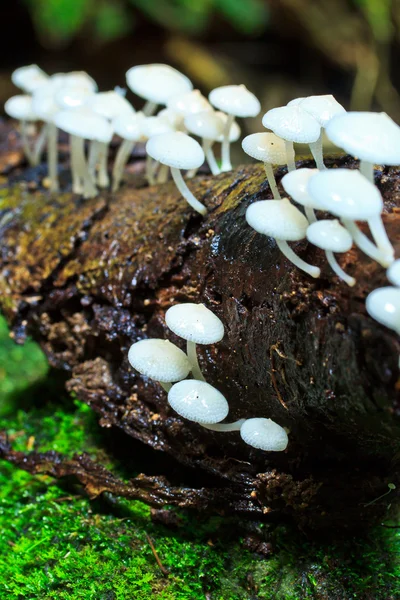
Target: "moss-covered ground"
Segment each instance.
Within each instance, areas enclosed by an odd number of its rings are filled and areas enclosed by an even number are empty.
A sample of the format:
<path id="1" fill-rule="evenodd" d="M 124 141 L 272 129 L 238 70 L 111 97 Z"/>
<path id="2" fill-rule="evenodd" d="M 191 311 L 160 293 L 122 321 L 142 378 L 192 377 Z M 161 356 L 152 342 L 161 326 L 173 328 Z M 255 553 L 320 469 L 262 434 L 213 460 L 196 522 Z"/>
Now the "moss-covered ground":
<path id="1" fill-rule="evenodd" d="M 91 501 L 71 482 L 57 482 L 46 476 L 32 476 L 0 460 L 0 599 L 64 599 L 127 600 L 132 599 L 195 600 L 200 599 L 221 600 L 261 599 L 272 600 L 330 599 L 341 600 L 353 599 L 387 600 L 400 598 L 400 529 L 376 527 L 362 539 L 353 539 L 342 542 L 313 542 L 287 525 L 269 527 L 253 525 L 259 536 L 270 535 L 273 552 L 267 557 L 249 551 L 246 546 L 244 531 L 236 521 L 218 518 L 200 519 L 194 515 L 175 511 L 173 517 L 174 527 L 154 520 L 148 507 L 139 502 L 129 502 L 109 497 Z M 5 323 L 0 318 L 0 428 L 8 431 L 14 448 L 25 451 L 54 449 L 66 454 L 85 451 L 124 477 L 141 471 L 141 455 L 129 456 L 127 462 L 113 452 L 112 433 L 102 431 L 95 416 L 88 407 L 66 395 L 55 377 L 49 373 L 44 356 L 32 341 L 23 347 L 17 346 L 9 339 Z M 161 572 L 151 548 L 149 538 L 153 544 L 166 573 Z"/>

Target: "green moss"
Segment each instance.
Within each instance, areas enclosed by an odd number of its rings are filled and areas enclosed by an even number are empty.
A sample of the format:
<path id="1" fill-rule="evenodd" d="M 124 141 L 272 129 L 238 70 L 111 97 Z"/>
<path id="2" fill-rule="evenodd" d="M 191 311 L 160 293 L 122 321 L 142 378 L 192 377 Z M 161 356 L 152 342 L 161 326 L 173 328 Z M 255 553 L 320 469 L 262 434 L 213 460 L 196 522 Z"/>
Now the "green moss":
<path id="1" fill-rule="evenodd" d="M 218 518 L 201 519 L 190 513 L 176 512 L 181 524 L 175 530 L 152 522 L 149 508 L 141 503 L 107 497 L 91 502 L 81 492 L 80 488 L 66 481 L 56 482 L 46 476 L 32 476 L 2 461 L 0 468 L 0 599 L 68 599 L 123 600 L 133 598 L 171 600 L 249 600 L 255 598 L 270 600 L 294 600 L 328 598 L 332 600 L 363 599 L 386 600 L 400 596 L 400 530 L 377 528 L 362 540 L 349 540 L 344 544 L 314 544 L 287 526 L 259 526 L 260 532 L 269 531 L 275 551 L 268 559 L 247 551 L 238 533 L 237 521 Z M 121 475 L 126 474 L 126 465 L 121 464 L 109 449 L 108 438 L 98 425 L 96 417 L 88 407 L 60 393 L 48 379 L 43 387 L 47 366 L 39 349 L 30 341 L 23 348 L 15 346 L 8 336 L 4 323 L 0 321 L 1 402 L 7 409 L 0 415 L 0 429 L 7 429 L 16 449 L 57 450 L 65 454 L 86 451 Z M 146 536 L 151 538 L 168 575 L 162 576 Z M 140 457 L 133 460 L 133 469 L 140 471 Z"/>

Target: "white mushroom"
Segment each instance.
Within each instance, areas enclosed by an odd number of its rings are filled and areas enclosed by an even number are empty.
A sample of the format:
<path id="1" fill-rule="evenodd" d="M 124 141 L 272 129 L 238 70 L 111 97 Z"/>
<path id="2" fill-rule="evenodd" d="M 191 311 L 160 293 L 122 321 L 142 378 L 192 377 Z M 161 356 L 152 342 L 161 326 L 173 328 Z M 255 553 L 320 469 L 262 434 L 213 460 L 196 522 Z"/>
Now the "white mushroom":
<path id="1" fill-rule="evenodd" d="M 171 406 L 178 414 L 184 418 L 202 425 L 216 424 L 223 420 L 227 415 L 229 411 L 229 406 L 227 401 L 223 395 L 215 388 L 206 382 L 193 379 L 181 381 L 172 386 L 168 394 L 168 401 Z"/>
<path id="2" fill-rule="evenodd" d="M 308 185 L 311 177 L 318 173 L 318 169 L 301 168 L 285 174 L 281 181 L 281 183 L 286 192 L 292 197 L 294 201 L 301 205 L 305 208 L 305 213 L 309 222 L 313 224 L 316 220 L 316 218 L 314 210 L 324 210 L 320 203 L 311 196 L 308 191 Z"/>
<path id="3" fill-rule="evenodd" d="M 12 73 L 11 78 L 13 84 L 21 89 L 26 93 L 31 94 L 37 89 L 48 82 L 49 76 L 40 68 L 35 64 L 25 66 L 18 68 Z"/>
<path id="4" fill-rule="evenodd" d="M 187 341 L 187 354 L 192 366 L 192 371 L 194 378 L 205 381 L 199 365 L 196 350 L 196 344 L 213 344 L 221 341 L 224 335 L 224 327 L 222 321 L 211 311 L 204 304 L 185 303 L 175 305 L 168 309 L 165 316 L 167 326 L 177 335 Z"/>
<path id="5" fill-rule="evenodd" d="M 216 88 L 209 93 L 209 100 L 211 104 L 228 115 L 225 125 L 224 132 L 224 138 L 222 144 L 222 160 L 221 171 L 224 172 L 232 169 L 230 158 L 230 134 L 232 125 L 234 122 L 235 117 L 254 117 L 258 115 L 261 109 L 260 103 L 254 94 L 249 91 L 244 85 L 230 85 Z"/>
<path id="6" fill-rule="evenodd" d="M 354 286 L 356 282 L 354 278 L 346 274 L 337 262 L 334 256 L 333 252 L 347 252 L 352 247 L 353 241 L 351 236 L 347 229 L 340 225 L 339 220 L 322 220 L 312 223 L 307 230 L 307 238 L 309 242 L 324 250 L 329 264 L 335 273 L 350 286 Z"/>
<path id="7" fill-rule="evenodd" d="M 301 99 L 299 106 L 316 119 L 322 128 L 326 128 L 329 122 L 335 117 L 346 112 L 343 106 L 331 95 L 315 95 Z M 322 141 L 322 131 L 317 141 L 310 144 L 311 150 L 318 169 L 324 169 Z"/>
<path id="8" fill-rule="evenodd" d="M 175 95 L 170 97 L 167 102 L 167 108 L 183 116 L 183 117 L 205 111 L 211 111 L 213 110 L 207 99 L 203 96 L 199 90 L 193 90 Z"/>
<path id="9" fill-rule="evenodd" d="M 89 74 L 84 71 L 72 71 L 65 73 L 59 73 L 53 74 L 50 78 L 49 82 L 53 85 L 58 87 L 65 86 L 71 87 L 84 88 L 91 92 L 96 92 L 98 88 L 97 84 L 94 80 Z"/>
<path id="10" fill-rule="evenodd" d="M 380 288 L 373 290 L 368 296 L 366 300 L 366 309 L 371 317 L 380 323 L 393 330 L 400 336 L 400 288 L 387 286 L 389 287 Z"/>
<path id="11" fill-rule="evenodd" d="M 270 419 L 262 418 L 253 418 L 245 420 L 241 427 L 240 434 L 245 443 L 255 448 L 266 451 L 284 451 L 288 444 L 288 437 L 285 429 Z"/>
<path id="12" fill-rule="evenodd" d="M 199 202 L 188 188 L 181 174 L 181 169 L 189 170 L 200 167 L 203 163 L 205 158 L 204 153 L 200 145 L 193 139 L 181 132 L 172 132 L 153 137 L 146 143 L 146 152 L 155 160 L 170 167 L 172 176 L 177 187 L 180 192 L 193 209 L 203 215 L 208 211 L 203 204 Z"/>
<path id="13" fill-rule="evenodd" d="M 264 114 L 262 121 L 264 127 L 273 131 L 276 135 L 285 140 L 288 170 L 290 171 L 295 170 L 295 156 L 293 142 L 309 144 L 311 151 L 314 156 L 314 148 L 313 144 L 319 139 L 321 127 L 318 122 L 298 105 L 292 105 L 272 109 Z"/>
<path id="14" fill-rule="evenodd" d="M 47 144 L 48 166 L 48 174 L 50 181 L 50 191 L 54 192 L 59 190 L 58 175 L 58 134 L 57 127 L 54 122 L 54 116 L 59 111 L 59 107 L 55 100 L 55 96 L 58 86 L 50 82 L 37 88 L 34 93 L 32 99 L 32 108 L 39 118 L 46 123 Z"/>
<path id="15" fill-rule="evenodd" d="M 159 114 L 155 116 L 146 117 L 143 123 L 142 129 L 145 140 L 149 140 L 153 137 L 166 133 L 171 133 L 175 131 L 175 129 L 171 123 L 169 118 Z M 168 175 L 169 169 L 167 165 L 160 165 L 158 161 L 154 161 L 151 156 L 147 153 L 146 168 L 146 178 L 150 186 L 156 183 L 165 183 L 168 179 Z M 157 167 L 159 169 L 156 178 Z"/>
<path id="16" fill-rule="evenodd" d="M 316 174 L 309 180 L 308 192 L 323 207 L 334 215 L 339 217 L 352 235 L 355 242 L 366 254 L 384 266 L 388 266 L 393 260 L 394 250 L 388 238 L 381 219 L 383 204 L 382 198 L 377 188 L 357 170 L 343 169 L 329 169 Z M 368 240 L 366 236 L 362 234 L 355 222 L 356 220 L 368 222 L 373 237 L 377 244 L 378 248 Z"/>
<path id="17" fill-rule="evenodd" d="M 224 124 L 221 118 L 216 112 L 207 110 L 202 112 L 188 115 L 185 117 L 184 122 L 185 127 L 188 132 L 201 138 L 202 140 L 202 147 L 208 164 L 213 175 L 219 174 L 220 170 L 216 161 L 212 148 L 214 142 L 219 140 L 223 136 Z"/>
<path id="18" fill-rule="evenodd" d="M 400 165 L 400 127 L 385 113 L 361 112 L 348 112 L 334 118 L 327 126 L 326 131 L 328 138 L 339 147 L 344 149 L 347 153 L 360 159 L 360 172 L 374 183 L 373 164 Z"/>
<path id="19" fill-rule="evenodd" d="M 397 287 L 400 287 L 400 259 L 397 259 L 392 263 L 387 271 L 387 277 L 392 284 Z"/>
<path id="20" fill-rule="evenodd" d="M 165 105 L 170 97 L 187 92 L 192 90 L 193 86 L 189 79 L 184 75 L 175 69 L 165 64 L 147 64 L 133 67 L 127 71 L 126 76 L 127 83 L 130 89 L 136 94 L 146 100 L 143 111 L 146 116 L 153 115 L 158 104 Z"/>
<path id="21" fill-rule="evenodd" d="M 84 139 L 100 142 L 109 143 L 111 139 L 113 131 L 111 126 L 107 120 L 84 107 L 81 108 L 60 111 L 56 114 L 54 120 L 57 126 L 64 131 L 70 134 L 71 158 L 71 164 L 73 184 L 73 190 L 76 194 L 82 192 L 85 198 L 93 197 L 98 193 L 91 176 L 88 165 L 86 161 L 84 149 Z"/>
<path id="22" fill-rule="evenodd" d="M 119 187 L 125 166 L 129 158 L 135 145 L 139 141 L 144 141 L 147 139 L 143 133 L 143 126 L 146 119 L 141 111 L 136 113 L 126 113 L 113 120 L 112 127 L 115 133 L 123 139 L 122 143 L 119 148 L 114 163 L 112 177 L 113 178 L 112 191 L 116 191 Z"/>
<path id="23" fill-rule="evenodd" d="M 176 346 L 167 340 L 159 339 L 146 339 L 135 343 L 131 346 L 128 355 L 128 359 L 132 367 L 138 371 L 143 375 L 153 380 L 158 381 L 165 391 L 169 392 L 172 383 L 182 380 L 189 374 L 191 367 L 189 360 L 185 353 Z"/>
<path id="24" fill-rule="evenodd" d="M 246 219 L 249 225 L 259 233 L 271 237 L 275 238 L 277 244 L 282 253 L 296 266 L 316 279 L 320 276 L 320 269 L 307 263 L 297 256 L 289 246 L 286 241 L 297 241 L 305 238 L 307 229 L 309 224 L 305 216 L 295 207 L 290 202 L 286 197 L 282 200 L 275 200 L 259 201 L 252 204 L 247 208 L 246 215 Z"/>
<path id="25" fill-rule="evenodd" d="M 286 152 L 285 143 L 273 133 L 256 133 L 245 137 L 242 141 L 242 147 L 245 153 L 259 161 L 263 162 L 268 183 L 275 199 L 280 199 L 281 197 L 278 190 L 272 166 L 273 164 L 282 165 L 286 165 Z"/>
<path id="26" fill-rule="evenodd" d="M 32 107 L 32 97 L 28 95 L 18 95 L 12 97 L 7 100 L 4 106 L 4 109 L 7 114 L 13 118 L 19 120 L 20 124 L 21 137 L 25 156 L 31 166 L 34 166 L 38 164 L 38 159 L 29 145 L 27 123 L 37 121 L 38 117 Z"/>

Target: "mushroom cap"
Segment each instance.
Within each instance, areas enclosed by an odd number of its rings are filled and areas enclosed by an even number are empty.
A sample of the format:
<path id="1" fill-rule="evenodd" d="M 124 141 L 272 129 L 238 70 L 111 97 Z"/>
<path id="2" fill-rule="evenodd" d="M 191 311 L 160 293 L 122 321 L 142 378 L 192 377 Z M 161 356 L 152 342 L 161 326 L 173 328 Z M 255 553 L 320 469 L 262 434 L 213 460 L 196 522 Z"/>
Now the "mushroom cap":
<path id="1" fill-rule="evenodd" d="M 112 125 L 103 117 L 94 113 L 85 107 L 80 108 L 60 111 L 54 117 L 54 123 L 62 130 L 72 135 L 89 140 L 94 140 L 105 143 L 110 143 L 113 133 Z"/>
<path id="2" fill-rule="evenodd" d="M 311 143 L 316 141 L 320 135 L 320 126 L 317 120 L 301 108 L 301 105 L 293 105 L 274 108 L 264 114 L 262 121 L 263 126 L 273 131 L 278 136 L 288 141 L 300 143 Z"/>
<path id="3" fill-rule="evenodd" d="M 97 84 L 93 78 L 89 74 L 84 71 L 73 71 L 65 73 L 57 73 L 51 76 L 49 82 L 59 87 L 63 86 L 84 88 L 92 92 L 96 92 L 98 88 Z"/>
<path id="4" fill-rule="evenodd" d="M 146 152 L 155 160 L 172 168 L 183 169 L 192 169 L 199 168 L 203 163 L 205 158 L 203 150 L 196 140 L 181 132 L 166 133 L 152 137 L 146 144 Z"/>
<path id="5" fill-rule="evenodd" d="M 170 97 L 177 94 L 182 94 L 191 90 L 193 86 L 190 80 L 184 75 L 177 70 L 165 64 L 148 64 L 133 67 L 127 71 L 126 76 L 127 84 L 132 91 L 139 96 L 149 101 L 159 104 L 165 104 Z"/>
<path id="6" fill-rule="evenodd" d="M 35 64 L 25 66 L 18 68 L 12 73 L 11 78 L 13 84 L 21 89 L 25 92 L 31 94 L 42 85 L 47 83 L 49 79 L 49 76 Z"/>
<path id="7" fill-rule="evenodd" d="M 187 130 L 192 134 L 205 139 L 216 141 L 223 135 L 224 123 L 218 114 L 212 110 L 208 110 L 193 114 L 187 115 L 184 120 L 184 124 Z"/>
<path id="8" fill-rule="evenodd" d="M 57 90 L 54 95 L 55 102 L 56 102 L 60 109 L 66 109 L 75 108 L 81 106 L 86 103 L 89 97 L 94 96 L 94 92 L 93 92 L 86 87 L 73 86 L 69 85 L 68 86 L 64 86 Z"/>
<path id="9" fill-rule="evenodd" d="M 380 323 L 393 330 L 400 335 L 400 288 L 387 286 L 373 290 L 367 297 L 366 302 L 366 307 L 367 311 L 371 317 Z"/>
<path id="10" fill-rule="evenodd" d="M 184 118 L 182 114 L 174 110 L 168 108 L 164 108 L 157 113 L 157 117 L 159 117 L 167 121 L 173 130 L 177 130 L 181 128 L 183 124 Z"/>
<path id="11" fill-rule="evenodd" d="M 146 117 L 142 124 L 142 128 L 143 134 L 146 139 L 149 139 L 156 136 L 176 131 L 167 118 L 164 118 L 158 115 L 156 116 Z"/>
<path id="12" fill-rule="evenodd" d="M 313 95 L 315 96 L 310 96 L 301 100 L 299 106 L 317 120 L 321 127 L 326 127 L 331 120 L 338 115 L 346 113 L 346 111 L 342 105 L 335 99 L 333 95 Z"/>
<path id="13" fill-rule="evenodd" d="M 143 141 L 147 139 L 143 132 L 143 127 L 147 117 L 140 111 L 138 112 L 127 112 L 114 119 L 112 123 L 112 128 L 117 135 L 124 139 L 132 141 Z"/>
<path id="14" fill-rule="evenodd" d="M 382 212 L 383 204 L 381 194 L 374 184 L 373 184 L 357 170 L 343 169 L 328 169 L 315 174 L 310 180 L 308 186 L 308 192 L 323 208 L 332 214 L 345 219 L 366 221 L 370 218 L 378 215 Z"/>
<path id="15" fill-rule="evenodd" d="M 172 386 L 168 394 L 168 401 L 172 408 L 181 416 L 191 421 L 202 424 L 211 424 L 218 423 L 226 417 L 229 411 L 228 403 L 224 396 L 216 389 L 208 383 L 192 379 L 181 381 Z"/>
<path id="16" fill-rule="evenodd" d="M 143 375 L 151 379 L 165 383 L 179 381 L 185 378 L 191 370 L 191 365 L 187 356 L 182 350 L 167 340 L 159 339 L 146 339 L 135 343 L 131 346 L 128 355 L 128 359 L 132 367 L 138 371 Z"/>
<path id="17" fill-rule="evenodd" d="M 211 104 L 221 111 L 237 117 L 254 117 L 258 115 L 261 109 L 261 106 L 259 101 L 254 94 L 249 91 L 244 85 L 229 85 L 215 88 L 209 95 L 209 100 Z"/>
<path id="18" fill-rule="evenodd" d="M 348 112 L 332 119 L 327 126 L 326 131 L 328 139 L 351 155 L 368 162 L 390 165 L 400 165 L 400 127 L 385 113 L 361 112 Z"/>
<path id="19" fill-rule="evenodd" d="M 115 91 L 108 91 L 94 94 L 87 98 L 86 104 L 93 112 L 107 119 L 112 120 L 125 113 L 134 113 L 135 111 L 133 107 L 123 95 Z"/>
<path id="20" fill-rule="evenodd" d="M 177 335 L 182 338 L 197 344 L 211 344 L 221 341 L 224 335 L 224 327 L 222 321 L 210 310 L 204 304 L 185 303 L 175 305 L 168 309 L 165 316 L 167 326 Z"/>
<path id="21" fill-rule="evenodd" d="M 319 210 L 323 209 L 320 203 L 311 196 L 308 191 L 308 185 L 311 178 L 319 172 L 319 169 L 301 168 L 290 172 L 284 175 L 281 180 L 281 184 L 285 190 L 297 203 L 307 207 Z"/>
<path id="22" fill-rule="evenodd" d="M 348 231 L 336 220 L 319 220 L 309 226 L 307 230 L 307 238 L 309 242 L 322 249 L 334 252 L 347 252 L 352 247 L 353 243 L 352 237 Z"/>
<path id="23" fill-rule="evenodd" d="M 4 107 L 5 112 L 10 116 L 15 119 L 23 120 L 28 121 L 33 121 L 38 120 L 38 116 L 34 111 L 32 105 L 32 97 L 29 95 L 17 95 L 8 99 L 5 104 Z"/>
<path id="24" fill-rule="evenodd" d="M 240 137 L 241 131 L 240 127 L 236 121 L 234 121 L 231 126 L 229 134 L 229 142 L 233 142 L 237 141 Z M 228 118 L 227 114 L 221 111 L 216 111 L 215 113 L 222 122 L 225 128 L 226 122 Z M 217 140 L 217 141 L 222 143 L 224 137 L 223 132 Z"/>
<path id="25" fill-rule="evenodd" d="M 295 106 L 300 105 L 300 103 L 306 98 L 304 97 L 298 97 L 293 99 L 287 103 L 287 106 Z"/>
<path id="26" fill-rule="evenodd" d="M 400 287 L 400 259 L 396 259 L 390 266 L 387 271 L 387 276 L 390 282 L 397 287 Z"/>
<path id="27" fill-rule="evenodd" d="M 283 140 L 274 134 L 262 132 L 249 135 L 242 140 L 242 147 L 245 153 L 257 160 L 268 163 L 280 165 L 286 164 L 287 158 L 285 144 Z"/>
<path id="28" fill-rule="evenodd" d="M 282 200 L 275 200 L 259 201 L 252 204 L 246 209 L 246 219 L 249 225 L 259 233 L 276 239 L 290 241 L 297 241 L 305 238 L 308 225 L 308 221 L 304 215 L 294 206 L 290 202 L 286 197 Z"/>
<path id="29" fill-rule="evenodd" d="M 270 419 L 262 418 L 250 418 L 243 423 L 240 430 L 240 435 L 245 443 L 255 448 L 266 451 L 281 451 L 285 450 L 288 444 L 288 437 L 285 429 Z"/>
<path id="30" fill-rule="evenodd" d="M 32 98 L 32 108 L 33 110 L 41 120 L 48 122 L 52 122 L 55 114 L 60 110 L 60 108 L 55 99 L 55 95 L 60 86 L 57 84 L 50 83 L 43 85 L 34 92 Z"/>
<path id="31" fill-rule="evenodd" d="M 193 90 L 184 93 L 180 93 L 169 98 L 167 102 L 167 108 L 172 110 L 185 116 L 202 112 L 207 110 L 211 111 L 213 110 L 207 99 L 203 96 L 199 90 Z"/>

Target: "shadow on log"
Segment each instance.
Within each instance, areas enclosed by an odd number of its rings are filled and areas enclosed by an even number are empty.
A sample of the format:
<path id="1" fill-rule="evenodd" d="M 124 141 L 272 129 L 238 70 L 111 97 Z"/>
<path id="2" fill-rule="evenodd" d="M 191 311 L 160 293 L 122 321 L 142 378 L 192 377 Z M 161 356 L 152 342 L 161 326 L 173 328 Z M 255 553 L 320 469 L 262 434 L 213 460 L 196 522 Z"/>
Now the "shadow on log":
<path id="1" fill-rule="evenodd" d="M 302 527 L 351 527 L 370 522 L 385 510 L 385 502 L 363 506 L 386 491 L 388 483 L 399 484 L 398 461 L 400 446 L 398 337 L 367 316 L 364 297 L 374 288 L 387 284 L 384 269 L 355 249 L 338 257 L 341 265 L 358 283 L 351 289 L 330 272 L 322 251 L 303 242 L 292 245 L 303 259 L 322 268 L 322 278 L 313 280 L 286 261 L 273 241 L 257 234 L 245 223 L 245 211 L 250 202 L 271 197 L 261 166 L 245 166 L 217 177 L 199 176 L 189 186 L 210 211 L 204 219 L 192 212 L 170 182 L 164 186 L 136 189 L 128 185 L 115 195 L 105 193 L 90 201 L 65 193 L 55 196 L 20 183 L 2 190 L 0 198 L 0 303 L 18 343 L 29 334 L 40 343 L 53 366 L 70 372 L 68 388 L 98 412 L 103 427 L 115 427 L 156 449 L 170 454 L 182 463 L 220 477 L 227 497 L 238 498 L 249 514 L 275 513 L 290 516 Z M 219 345 L 199 348 L 200 362 L 207 380 L 225 395 L 230 405 L 229 419 L 258 416 L 270 417 L 290 430 L 288 450 L 283 453 L 266 453 L 246 447 L 237 434 L 213 433 L 177 417 L 167 405 L 165 394 L 157 384 L 136 375 L 126 361 L 130 344 L 145 337 L 167 337 L 182 347 L 181 341 L 166 329 L 163 317 L 167 308 L 176 302 L 203 302 L 223 320 L 227 335 Z M 399 257 L 400 250 L 400 172 L 392 168 L 375 172 L 385 203 L 384 223 Z M 357 167 L 355 161 L 345 157 L 326 161 L 331 166 Z M 285 171 L 281 169 L 276 172 L 278 183 Z M 235 510 L 235 503 L 227 501 L 227 509 Z"/>

